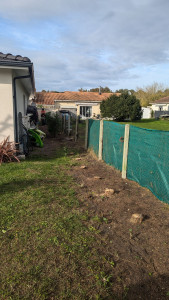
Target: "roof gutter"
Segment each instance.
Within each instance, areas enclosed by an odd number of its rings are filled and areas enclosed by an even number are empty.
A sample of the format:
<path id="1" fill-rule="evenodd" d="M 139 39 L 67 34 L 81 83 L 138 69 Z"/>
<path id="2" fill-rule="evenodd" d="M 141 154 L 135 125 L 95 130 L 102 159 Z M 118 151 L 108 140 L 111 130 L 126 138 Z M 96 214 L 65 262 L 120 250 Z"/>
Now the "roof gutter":
<path id="1" fill-rule="evenodd" d="M 29 66 L 29 75 L 21 76 L 14 77 L 13 80 L 14 93 L 13 97 L 14 101 L 14 107 L 15 123 L 15 142 L 18 143 L 18 119 L 17 106 L 16 91 L 16 80 L 23 79 L 31 78 L 32 86 L 33 84 L 33 90 L 34 88 L 34 83 L 32 75 L 33 74 L 32 70 L 32 66 Z"/>
<path id="2" fill-rule="evenodd" d="M 7 66 L 12 67 L 10 66 L 25 67 L 32 67 L 33 63 L 29 62 L 15 61 L 0 61 L 0 65 L 3 66 Z"/>

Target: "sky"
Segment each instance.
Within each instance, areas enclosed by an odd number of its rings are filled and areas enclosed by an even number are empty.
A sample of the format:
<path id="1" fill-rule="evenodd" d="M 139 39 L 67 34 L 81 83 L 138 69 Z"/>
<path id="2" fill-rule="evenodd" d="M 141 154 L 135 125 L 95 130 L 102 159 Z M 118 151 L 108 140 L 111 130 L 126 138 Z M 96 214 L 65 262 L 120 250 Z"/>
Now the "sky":
<path id="1" fill-rule="evenodd" d="M 85 89 L 108 86 L 113 91 L 123 88 L 133 89 L 135 90 L 139 87 L 143 88 L 157 82 L 169 88 L 169 0 L 31 0 L 27 1 L 23 0 L 0 0 L 0 52 L 26 56 L 30 58 L 34 65 L 36 90 L 39 91 L 43 90 L 68 91 L 76 91 L 81 88 Z"/>

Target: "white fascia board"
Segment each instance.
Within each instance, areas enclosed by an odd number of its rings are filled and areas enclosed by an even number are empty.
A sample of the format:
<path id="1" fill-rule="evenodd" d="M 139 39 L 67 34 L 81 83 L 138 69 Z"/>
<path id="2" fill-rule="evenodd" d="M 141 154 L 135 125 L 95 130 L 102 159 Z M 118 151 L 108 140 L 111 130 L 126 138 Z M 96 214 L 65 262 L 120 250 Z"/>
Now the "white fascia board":
<path id="1" fill-rule="evenodd" d="M 153 103 L 151 104 L 157 106 L 164 105 L 168 105 L 169 103 L 169 102 L 165 103 Z"/>
<path id="2" fill-rule="evenodd" d="M 86 103 L 78 102 L 74 104 L 77 104 L 75 105 L 86 106 L 96 106 L 100 103 L 94 103 L 90 102 Z"/>
<path id="3" fill-rule="evenodd" d="M 54 102 L 58 102 L 62 103 L 67 102 L 72 102 L 76 105 L 85 106 L 96 106 L 102 102 L 95 102 L 97 103 L 89 102 L 76 102 L 73 100 L 65 100 L 59 99 L 61 100 L 54 100 Z"/>
<path id="4" fill-rule="evenodd" d="M 156 104 L 158 106 L 164 105 L 168 105 L 169 103 L 168 101 L 168 103 L 164 103 Z"/>
<path id="5" fill-rule="evenodd" d="M 78 109 L 74 106 L 63 106 L 61 105 L 60 109 Z"/>
<path id="6" fill-rule="evenodd" d="M 10 69 L 21 70 L 28 71 L 28 67 L 22 67 L 8 66 L 2 66 L 1 64 L 0 68 L 5 69 Z"/>

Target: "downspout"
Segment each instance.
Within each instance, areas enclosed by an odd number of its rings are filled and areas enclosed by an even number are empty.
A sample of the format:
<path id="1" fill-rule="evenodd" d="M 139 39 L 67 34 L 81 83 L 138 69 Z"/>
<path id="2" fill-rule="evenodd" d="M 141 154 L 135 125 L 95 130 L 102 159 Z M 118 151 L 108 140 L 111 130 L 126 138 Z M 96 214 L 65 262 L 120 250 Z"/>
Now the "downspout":
<path id="1" fill-rule="evenodd" d="M 32 76 L 32 69 L 33 68 L 29 67 L 29 75 L 22 76 L 18 76 L 13 78 L 14 93 L 13 97 L 14 101 L 14 105 L 15 119 L 15 142 L 18 143 L 18 122 L 17 107 L 16 91 L 16 80 L 20 79 L 24 79 L 31 78 Z"/>

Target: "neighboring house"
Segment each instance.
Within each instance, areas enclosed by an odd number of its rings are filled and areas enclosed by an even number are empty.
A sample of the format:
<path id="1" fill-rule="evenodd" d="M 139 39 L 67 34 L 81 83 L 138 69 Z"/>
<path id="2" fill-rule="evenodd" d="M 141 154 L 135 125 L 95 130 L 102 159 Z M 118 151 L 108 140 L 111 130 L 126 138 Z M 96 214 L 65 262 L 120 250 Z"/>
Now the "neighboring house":
<path id="1" fill-rule="evenodd" d="M 36 95 L 36 102 L 38 105 L 42 105 L 46 108 L 53 109 L 57 111 L 63 110 L 67 110 L 76 115 L 78 115 L 82 117 L 83 118 L 89 118 L 95 116 L 100 115 L 100 103 L 104 100 L 105 100 L 109 97 L 115 93 L 108 93 L 86 92 L 76 92 L 67 91 L 63 92 L 57 93 L 49 92 L 37 92 Z M 115 94 L 119 95 L 118 93 Z"/>
<path id="2" fill-rule="evenodd" d="M 155 118 L 158 118 L 165 115 L 166 117 L 169 116 L 169 96 L 161 98 L 160 99 L 155 101 L 152 104 L 151 102 L 152 106 L 152 109 L 154 113 Z"/>
<path id="3" fill-rule="evenodd" d="M 161 98 L 160 99 L 155 101 L 152 103 L 151 102 L 152 106 L 153 111 L 169 111 L 169 96 Z"/>
<path id="4" fill-rule="evenodd" d="M 0 142 L 5 138 L 9 136 L 11 142 L 12 141 L 19 142 L 19 132 L 18 117 L 18 113 L 21 112 L 23 117 L 26 113 L 27 106 L 29 97 L 35 93 L 34 74 L 33 64 L 29 58 L 20 56 L 20 55 L 15 56 L 11 54 L 4 54 L 0 52 L 0 101 L 1 105 L 0 114 Z"/>

